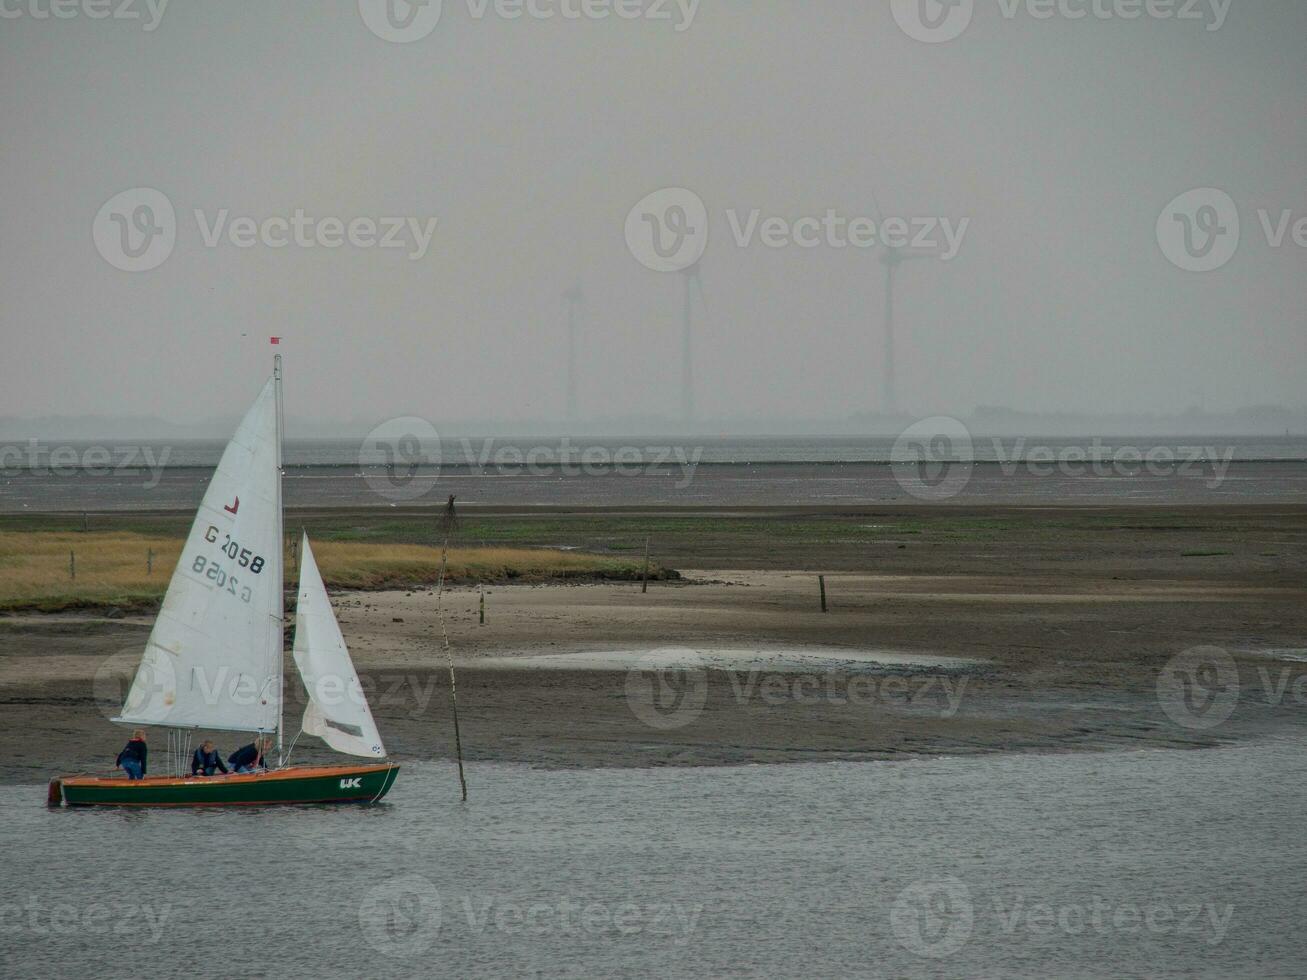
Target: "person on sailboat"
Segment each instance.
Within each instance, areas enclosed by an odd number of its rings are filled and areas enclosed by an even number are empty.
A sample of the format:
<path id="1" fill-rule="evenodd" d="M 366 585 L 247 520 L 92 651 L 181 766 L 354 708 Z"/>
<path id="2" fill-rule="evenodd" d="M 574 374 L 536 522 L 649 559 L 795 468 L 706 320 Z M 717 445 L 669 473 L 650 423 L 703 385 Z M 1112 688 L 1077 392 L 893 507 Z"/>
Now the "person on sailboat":
<path id="1" fill-rule="evenodd" d="M 265 752 L 272 747 L 272 739 L 260 737 L 251 743 L 240 748 L 228 757 L 228 762 L 232 767 L 231 771 L 235 773 L 253 773 L 258 766 L 268 770 Z"/>
<path id="2" fill-rule="evenodd" d="M 213 776 L 215 772 L 220 770 L 224 774 L 228 774 L 228 769 L 224 764 L 212 741 L 207 740 L 198 747 L 193 755 L 191 767 L 191 775 Z"/>
<path id="3" fill-rule="evenodd" d="M 148 752 L 144 730 L 138 729 L 133 732 L 132 737 L 117 757 L 115 764 L 126 772 L 129 780 L 139 780 L 145 777 L 147 766 L 147 760 Z"/>

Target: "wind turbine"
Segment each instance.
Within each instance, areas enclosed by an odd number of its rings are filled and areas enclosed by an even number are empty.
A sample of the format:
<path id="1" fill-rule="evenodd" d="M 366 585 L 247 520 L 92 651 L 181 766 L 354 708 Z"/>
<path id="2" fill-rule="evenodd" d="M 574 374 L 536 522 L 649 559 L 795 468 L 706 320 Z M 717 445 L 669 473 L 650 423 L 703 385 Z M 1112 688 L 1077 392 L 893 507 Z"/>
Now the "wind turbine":
<path id="1" fill-rule="evenodd" d="M 567 361 L 566 420 L 573 423 L 576 419 L 576 350 L 577 316 L 579 306 L 583 303 L 584 297 L 579 281 L 563 293 L 563 299 L 566 304 L 568 325 Z"/>
<path id="2" fill-rule="evenodd" d="M 681 271 L 684 286 L 683 303 L 682 368 L 682 416 L 684 421 L 691 422 L 695 417 L 692 322 L 693 302 L 693 292 L 697 290 L 701 307 L 706 316 L 706 301 L 703 294 L 700 263 L 696 263 Z"/>
<path id="3" fill-rule="evenodd" d="M 890 246 L 883 241 L 884 218 L 873 191 L 872 197 L 880 238 L 881 254 L 879 260 L 885 267 L 885 300 L 882 368 L 883 372 L 882 411 L 887 416 L 897 415 L 898 409 L 896 390 L 894 315 L 894 287 L 896 271 L 903 262 L 918 259 L 938 259 L 938 253 L 910 249 L 905 246 Z"/>

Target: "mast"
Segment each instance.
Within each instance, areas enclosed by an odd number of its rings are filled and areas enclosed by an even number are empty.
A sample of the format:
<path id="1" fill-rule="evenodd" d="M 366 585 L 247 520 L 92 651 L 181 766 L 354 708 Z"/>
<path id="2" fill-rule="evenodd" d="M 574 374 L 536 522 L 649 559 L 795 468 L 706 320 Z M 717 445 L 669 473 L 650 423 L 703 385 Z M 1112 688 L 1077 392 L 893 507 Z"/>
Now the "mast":
<path id="1" fill-rule="evenodd" d="M 276 671 L 275 678 L 278 701 L 277 742 L 278 761 L 279 767 L 283 762 L 284 696 L 284 632 L 285 622 L 284 599 L 284 564 L 285 550 L 282 478 L 283 474 L 283 445 L 282 364 L 281 354 L 274 354 L 274 377 L 276 428 L 276 494 L 277 566 L 275 571 L 276 595 L 275 613 L 277 626 L 276 635 Z"/>

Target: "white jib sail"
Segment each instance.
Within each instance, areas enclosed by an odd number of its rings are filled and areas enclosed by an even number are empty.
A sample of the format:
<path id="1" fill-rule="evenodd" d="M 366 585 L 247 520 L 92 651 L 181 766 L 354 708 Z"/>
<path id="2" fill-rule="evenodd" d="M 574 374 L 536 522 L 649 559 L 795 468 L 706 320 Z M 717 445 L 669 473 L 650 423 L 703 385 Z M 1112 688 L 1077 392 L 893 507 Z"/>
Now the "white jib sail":
<path id="1" fill-rule="evenodd" d="M 304 732 L 320 738 L 337 751 L 357 756 L 384 757 L 386 753 L 329 600 L 306 534 L 302 538 L 301 562 L 293 655 L 308 693 L 308 702 L 301 726 Z"/>
<path id="2" fill-rule="evenodd" d="M 274 731 L 278 725 L 281 690 L 279 671 L 282 637 L 278 487 L 276 395 L 273 380 L 269 380 L 230 441 L 212 478 L 179 559 L 119 721 L 136 724 L 241 731 Z"/>

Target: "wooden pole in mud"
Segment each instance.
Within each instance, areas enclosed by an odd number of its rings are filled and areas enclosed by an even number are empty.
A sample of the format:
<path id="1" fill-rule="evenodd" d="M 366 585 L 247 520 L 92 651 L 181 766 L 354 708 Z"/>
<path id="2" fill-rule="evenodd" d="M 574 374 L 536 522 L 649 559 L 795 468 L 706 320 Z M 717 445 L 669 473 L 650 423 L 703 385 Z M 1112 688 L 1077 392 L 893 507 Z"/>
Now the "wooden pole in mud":
<path id="1" fill-rule="evenodd" d="M 821 610 L 823 613 L 827 613 L 827 602 L 824 575 L 818 575 L 819 583 Z"/>
<path id="2" fill-rule="evenodd" d="M 152 562 L 153 554 L 152 549 L 147 549 L 147 576 L 152 574 Z"/>
<path id="3" fill-rule="evenodd" d="M 75 552 L 70 549 L 69 558 L 69 566 L 70 580 L 75 580 Z"/>
<path id="4" fill-rule="evenodd" d="M 449 541 L 456 523 L 454 502 L 456 497 L 450 494 L 442 520 L 445 532 L 441 564 L 438 578 L 437 599 L 437 610 L 442 632 L 443 645 L 447 661 L 450 683 L 451 709 L 462 801 L 467 802 L 467 786 L 464 768 L 457 708 L 455 672 L 446 624 L 443 615 L 442 596 L 447 564 Z"/>
<path id="5" fill-rule="evenodd" d="M 483 588 L 480 584 L 478 587 L 479 597 L 479 621 L 480 625 L 485 625 L 485 598 Z"/>
<path id="6" fill-rule="evenodd" d="M 642 577 L 642 593 L 647 593 L 647 589 L 649 566 L 649 555 L 650 539 L 647 535 L 645 544 Z"/>

